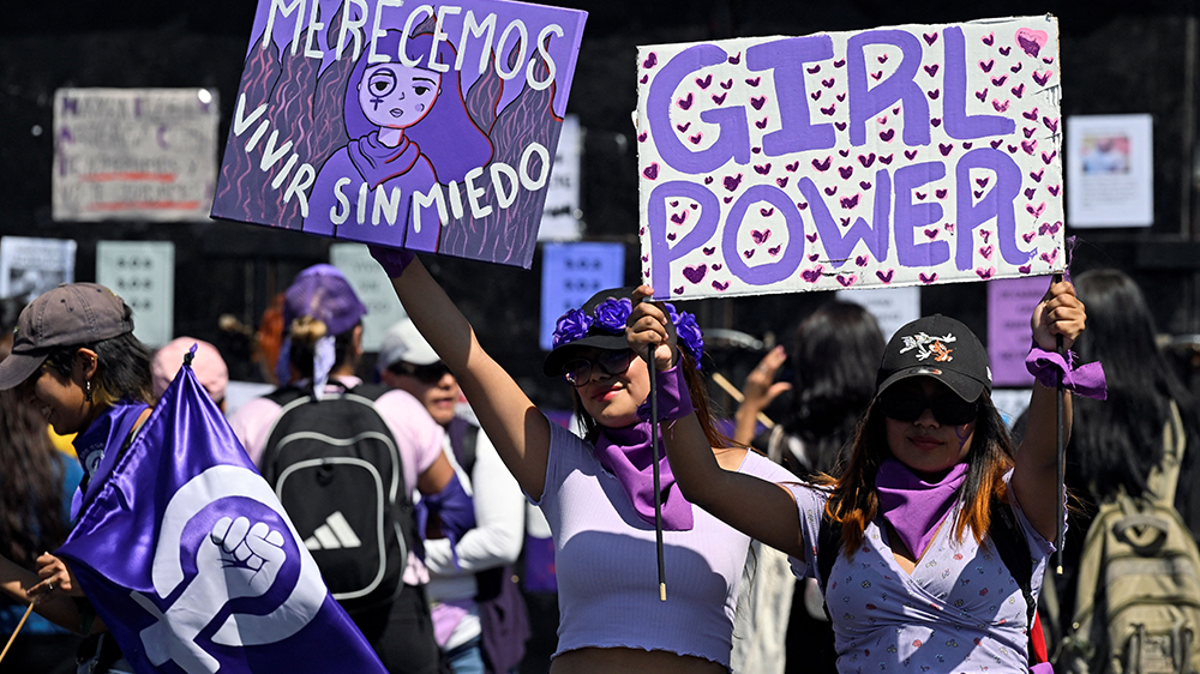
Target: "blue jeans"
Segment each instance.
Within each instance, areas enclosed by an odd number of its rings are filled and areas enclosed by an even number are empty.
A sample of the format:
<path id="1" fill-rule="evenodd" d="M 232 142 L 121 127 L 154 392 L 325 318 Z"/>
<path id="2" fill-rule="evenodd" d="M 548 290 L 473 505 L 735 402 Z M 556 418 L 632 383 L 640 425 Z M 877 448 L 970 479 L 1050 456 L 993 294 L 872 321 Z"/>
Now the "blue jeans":
<path id="1" fill-rule="evenodd" d="M 455 674 L 485 674 L 485 668 L 481 647 L 481 637 L 477 637 L 448 651 L 444 654 L 443 659 Z"/>

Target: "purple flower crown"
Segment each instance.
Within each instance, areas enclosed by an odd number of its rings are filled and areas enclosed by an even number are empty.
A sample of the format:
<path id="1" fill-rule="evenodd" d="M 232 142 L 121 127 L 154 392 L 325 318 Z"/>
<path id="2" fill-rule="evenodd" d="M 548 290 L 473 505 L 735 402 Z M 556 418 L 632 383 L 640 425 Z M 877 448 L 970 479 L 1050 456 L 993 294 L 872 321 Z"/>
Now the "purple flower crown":
<path id="1" fill-rule="evenodd" d="M 597 328 L 612 334 L 623 333 L 632 310 L 632 301 L 628 298 L 608 298 L 597 305 L 591 316 L 580 309 L 571 309 L 558 319 L 552 342 L 554 348 L 576 341 L 586 336 L 592 328 Z M 664 303 L 665 307 L 675 328 L 678 342 L 693 358 L 699 370 L 703 350 L 703 335 L 696 322 L 693 314 L 677 311 L 672 303 Z"/>

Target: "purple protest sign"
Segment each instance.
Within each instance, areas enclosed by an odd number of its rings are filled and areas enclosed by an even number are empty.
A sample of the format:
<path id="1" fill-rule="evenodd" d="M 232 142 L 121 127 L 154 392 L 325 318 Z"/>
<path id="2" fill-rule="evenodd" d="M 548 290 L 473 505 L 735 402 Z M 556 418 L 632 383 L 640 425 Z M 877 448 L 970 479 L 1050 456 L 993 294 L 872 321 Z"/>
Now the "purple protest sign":
<path id="1" fill-rule="evenodd" d="M 1031 387 L 1034 380 L 1025 366 L 1025 358 L 1030 348 L 1030 318 L 1034 309 L 1049 287 L 1048 279 L 1035 277 L 997 280 L 988 284 L 988 348 L 993 377 L 993 384 L 997 387 Z"/>
<path id="2" fill-rule="evenodd" d="M 797 37 L 745 38 L 713 42 L 640 47 L 637 68 L 639 99 L 637 115 L 643 276 L 661 298 L 684 298 L 943 283 L 1048 274 L 1064 266 L 1058 31 L 1055 17 L 1040 16 L 937 26 L 910 26 Z"/>
<path id="3" fill-rule="evenodd" d="M 450 6 L 408 5 L 392 0 L 260 0 L 211 215 L 343 239 L 529 267 L 586 16 L 585 12 L 500 0 L 470 0 Z"/>

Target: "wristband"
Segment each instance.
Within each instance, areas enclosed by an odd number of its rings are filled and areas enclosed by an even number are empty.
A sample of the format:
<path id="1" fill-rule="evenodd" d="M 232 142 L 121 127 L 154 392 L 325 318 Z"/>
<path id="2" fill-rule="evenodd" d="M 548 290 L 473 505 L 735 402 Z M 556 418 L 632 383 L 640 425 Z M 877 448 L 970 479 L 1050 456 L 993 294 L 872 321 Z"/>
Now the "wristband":
<path id="1" fill-rule="evenodd" d="M 658 421 L 675 420 L 683 418 L 693 413 L 694 408 L 683 370 L 678 361 L 670 368 L 663 371 L 655 371 L 657 390 Z M 650 400 L 648 396 L 639 406 L 637 411 L 639 419 L 646 421 L 650 421 Z"/>

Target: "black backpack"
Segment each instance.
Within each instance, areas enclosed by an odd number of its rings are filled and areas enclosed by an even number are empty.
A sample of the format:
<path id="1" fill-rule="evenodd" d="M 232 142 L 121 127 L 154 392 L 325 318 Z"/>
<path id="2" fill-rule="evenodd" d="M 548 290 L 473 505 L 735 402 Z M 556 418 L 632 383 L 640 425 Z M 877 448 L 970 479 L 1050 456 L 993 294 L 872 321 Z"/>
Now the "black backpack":
<path id="1" fill-rule="evenodd" d="M 275 492 L 315 560 L 333 597 L 350 613 L 389 604 L 400 594 L 409 551 L 414 549 L 416 529 L 413 506 L 405 490 L 402 461 L 394 437 L 373 402 L 388 390 L 384 387 L 362 386 L 314 399 L 311 389 L 289 387 L 278 389 L 267 397 L 281 405 L 282 411 L 269 432 L 262 461 L 262 474 Z"/>

